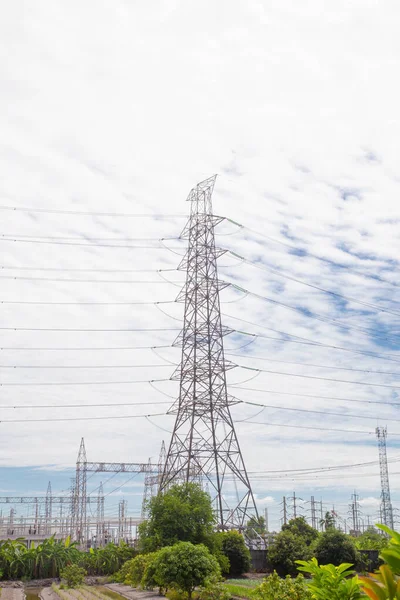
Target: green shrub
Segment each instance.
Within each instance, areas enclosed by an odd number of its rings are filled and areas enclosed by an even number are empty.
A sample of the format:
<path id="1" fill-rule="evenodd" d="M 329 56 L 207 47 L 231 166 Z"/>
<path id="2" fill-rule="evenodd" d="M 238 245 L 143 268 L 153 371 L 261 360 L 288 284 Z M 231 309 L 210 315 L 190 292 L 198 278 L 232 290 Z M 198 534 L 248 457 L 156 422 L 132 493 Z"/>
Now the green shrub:
<path id="1" fill-rule="evenodd" d="M 156 553 L 150 553 L 148 554 L 143 554 L 139 555 L 127 562 L 123 567 L 120 572 L 124 571 L 125 576 L 122 582 L 133 587 L 137 587 L 143 584 L 143 579 L 145 575 L 146 570 L 153 558 Z M 129 565 L 126 567 L 125 569 L 125 565 Z"/>
<path id="2" fill-rule="evenodd" d="M 337 566 L 343 563 L 350 563 L 353 565 L 358 565 L 361 561 L 361 557 L 355 546 L 354 542 L 348 535 L 336 530 L 329 530 L 320 535 L 314 548 L 314 555 L 319 564 L 325 565 L 328 564 L 332 564 Z"/>
<path id="3" fill-rule="evenodd" d="M 73 588 L 81 586 L 87 573 L 85 569 L 75 564 L 72 564 L 65 567 L 60 573 L 61 578 L 65 580 L 68 587 Z"/>
<path id="4" fill-rule="evenodd" d="M 312 556 L 311 551 L 302 538 L 293 534 L 291 531 L 281 531 L 276 537 L 273 543 L 268 550 L 268 560 L 272 568 L 281 576 L 292 575 L 294 578 L 297 574 L 297 570 L 296 561 L 301 560 L 308 560 Z"/>
<path id="5" fill-rule="evenodd" d="M 230 531 L 216 534 L 216 543 L 217 549 L 215 553 L 218 561 L 218 554 L 221 553 L 229 560 L 229 571 L 226 570 L 227 565 L 222 568 L 223 572 L 227 573 L 231 576 L 237 576 L 249 571 L 251 562 L 250 553 L 245 544 L 243 536 L 238 531 Z"/>
<path id="6" fill-rule="evenodd" d="M 311 561 L 298 561 L 300 571 L 306 572 L 312 576 L 312 580 L 308 585 L 309 589 L 312 593 L 314 598 L 321 600 L 357 600 L 362 597 L 360 588 L 361 582 L 357 576 L 349 578 L 355 572 L 351 570 L 352 564 L 344 563 L 338 566 L 331 564 L 319 565 L 317 559 L 313 558 Z"/>
<path id="7" fill-rule="evenodd" d="M 211 578 L 220 577 L 220 568 L 216 559 L 204 545 L 194 545 L 189 542 L 181 542 L 172 546 L 166 547 L 157 552 L 148 569 L 146 570 L 145 579 L 150 576 L 155 583 L 164 590 L 172 588 L 177 588 L 187 593 L 189 600 L 191 599 L 193 591 L 197 586 L 204 586 Z"/>
<path id="8" fill-rule="evenodd" d="M 220 580 L 216 579 L 210 579 L 205 585 L 200 587 L 198 591 L 198 596 L 199 600 L 229 600 L 231 596 L 229 592 Z"/>
<path id="9" fill-rule="evenodd" d="M 294 581 L 288 574 L 285 579 L 281 579 L 275 570 L 272 575 L 266 577 L 260 585 L 252 591 L 252 598 L 255 600 L 312 600 L 312 595 L 305 582 L 304 577 L 300 574 Z"/>
<path id="10" fill-rule="evenodd" d="M 121 568 L 114 576 L 114 581 L 118 583 L 125 583 L 128 577 L 130 571 L 133 565 L 132 564 L 135 559 L 136 558 L 129 560 L 124 563 Z"/>

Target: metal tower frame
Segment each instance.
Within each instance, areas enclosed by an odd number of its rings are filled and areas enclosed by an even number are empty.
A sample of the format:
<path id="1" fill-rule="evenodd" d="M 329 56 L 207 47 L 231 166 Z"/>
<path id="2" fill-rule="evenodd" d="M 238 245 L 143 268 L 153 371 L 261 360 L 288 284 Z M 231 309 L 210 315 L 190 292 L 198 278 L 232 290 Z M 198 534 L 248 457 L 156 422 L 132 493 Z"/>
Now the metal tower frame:
<path id="1" fill-rule="evenodd" d="M 381 488 L 381 511 L 384 525 L 392 529 L 394 528 L 393 515 L 393 510 L 391 502 L 387 456 L 386 442 L 387 434 L 387 427 L 376 427 L 376 433 L 378 441 L 380 470 Z"/>
<path id="2" fill-rule="evenodd" d="M 85 541 L 87 537 L 86 533 L 87 527 L 87 505 L 90 501 L 97 502 L 96 498 L 91 498 L 87 496 L 87 472 L 106 473 L 146 473 L 151 472 L 156 476 L 158 473 L 158 466 L 147 463 L 120 463 L 98 462 L 88 462 L 85 447 L 84 439 L 82 437 L 76 465 L 76 476 L 74 488 L 74 495 L 72 501 L 72 537 L 82 545 Z"/>
<path id="3" fill-rule="evenodd" d="M 180 382 L 179 397 L 168 412 L 177 416 L 171 439 L 161 482 L 161 491 L 178 482 L 200 481 L 209 483 L 209 490 L 216 511 L 218 527 L 222 529 L 243 528 L 250 517 L 258 515 L 250 483 L 231 416 L 230 407 L 237 402 L 227 394 L 226 371 L 235 366 L 224 359 L 223 337 L 232 331 L 222 325 L 219 292 L 229 284 L 218 280 L 217 259 L 226 251 L 216 248 L 214 227 L 224 219 L 213 215 L 211 199 L 216 175 L 198 184 L 191 191 L 187 200 L 191 203 L 190 217 L 180 237 L 188 239 L 188 250 L 178 269 L 186 271 L 186 283 L 176 300 L 185 304 L 183 329 L 174 344 L 182 347 L 181 364 L 172 377 Z M 235 499 L 235 484 L 238 491 Z"/>
<path id="4" fill-rule="evenodd" d="M 104 497 L 103 484 L 101 481 L 99 488 L 99 493 L 97 503 L 97 518 L 96 535 L 96 539 L 97 547 L 102 547 L 105 543 L 105 534 L 104 511 Z"/>

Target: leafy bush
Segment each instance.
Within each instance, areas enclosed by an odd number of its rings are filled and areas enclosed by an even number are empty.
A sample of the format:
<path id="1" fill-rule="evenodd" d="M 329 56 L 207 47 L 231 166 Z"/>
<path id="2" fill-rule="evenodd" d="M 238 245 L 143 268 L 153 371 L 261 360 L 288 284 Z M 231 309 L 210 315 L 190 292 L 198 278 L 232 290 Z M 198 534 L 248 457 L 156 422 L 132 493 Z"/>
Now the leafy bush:
<path id="1" fill-rule="evenodd" d="M 388 538 L 383 535 L 378 533 L 376 529 L 372 527 L 370 527 L 359 537 L 356 539 L 355 544 L 358 550 L 381 550 L 387 547 L 388 543 Z"/>
<path id="2" fill-rule="evenodd" d="M 332 564 L 337 566 L 343 563 L 359 564 L 361 560 L 360 555 L 355 546 L 351 538 L 347 535 L 339 531 L 331 530 L 323 533 L 319 538 L 314 548 L 314 555 L 318 562 L 318 563 L 323 565 Z"/>
<path id="3" fill-rule="evenodd" d="M 230 600 L 231 595 L 222 582 L 217 579 L 210 579 L 205 585 L 200 587 L 198 592 L 198 596 L 199 600 Z"/>
<path id="4" fill-rule="evenodd" d="M 217 560 L 204 545 L 194 545 L 189 542 L 181 542 L 173 546 L 166 547 L 157 552 L 146 571 L 145 578 L 149 575 L 148 571 L 156 584 L 165 590 L 171 588 L 177 588 L 187 593 L 189 600 L 192 596 L 192 593 L 196 586 L 204 586 L 209 579 L 215 578 L 220 576 L 220 569 Z"/>
<path id="5" fill-rule="evenodd" d="M 362 584 L 364 593 L 373 600 L 389 600 L 400 599 L 400 534 L 383 525 L 376 526 L 390 536 L 387 548 L 381 550 L 380 556 L 387 564 L 382 565 L 379 569 L 378 573 L 369 577 L 360 577 Z"/>
<path id="6" fill-rule="evenodd" d="M 65 567 L 60 573 L 61 578 L 65 580 L 68 587 L 73 588 L 81 586 L 87 573 L 85 569 L 82 568 L 75 564 L 72 564 Z"/>
<path id="7" fill-rule="evenodd" d="M 229 570 L 226 572 L 227 564 L 222 566 L 222 571 L 232 576 L 241 575 L 246 572 L 249 571 L 251 562 L 250 553 L 245 544 L 243 536 L 238 531 L 231 531 L 227 532 L 219 533 L 215 535 L 217 551 L 215 553 L 218 561 L 220 552 L 229 560 Z"/>
<path id="8" fill-rule="evenodd" d="M 351 570 L 352 564 L 344 563 L 338 566 L 331 564 L 319 565 L 317 559 L 314 558 L 309 561 L 298 561 L 299 566 L 299 570 L 312 575 L 312 580 L 307 586 L 312 593 L 314 598 L 321 600 L 357 600 L 361 598 L 360 581 L 357 576 L 349 578 L 355 572 Z"/>
<path id="9" fill-rule="evenodd" d="M 122 579 L 120 582 L 133 587 L 137 587 L 143 585 L 143 581 L 145 574 L 147 568 L 154 557 L 155 553 L 151 553 L 144 555 L 139 555 L 132 559 L 126 562 L 121 569 L 118 574 L 118 580 Z"/>
<path id="10" fill-rule="evenodd" d="M 400 534 L 384 525 L 378 525 L 378 527 L 390 536 L 387 548 L 381 550 L 380 557 L 389 565 L 392 570 L 396 575 L 400 575 Z"/>
<path id="11" fill-rule="evenodd" d="M 308 588 L 302 575 L 299 575 L 294 581 L 288 574 L 285 579 L 281 579 L 275 571 L 272 575 L 266 577 L 260 585 L 252 591 L 252 597 L 256 600 L 312 600 L 312 595 Z"/>
<path id="12" fill-rule="evenodd" d="M 388 565 L 382 565 L 379 569 L 378 573 L 367 577 L 360 577 L 360 581 L 362 582 L 362 590 L 367 596 L 373 600 L 400 600 L 400 579 L 396 576 Z"/>
<path id="13" fill-rule="evenodd" d="M 290 575 L 294 577 L 297 573 L 296 561 L 301 560 L 308 560 L 311 556 L 310 548 L 306 545 L 303 539 L 289 531 L 281 531 L 276 537 L 273 543 L 268 550 L 268 559 L 271 566 L 280 576 Z"/>
<path id="14" fill-rule="evenodd" d="M 136 558 L 128 560 L 124 563 L 119 571 L 115 574 L 114 579 L 115 582 L 124 584 L 126 581 L 128 577 L 130 571 L 133 566 L 133 562 Z"/>

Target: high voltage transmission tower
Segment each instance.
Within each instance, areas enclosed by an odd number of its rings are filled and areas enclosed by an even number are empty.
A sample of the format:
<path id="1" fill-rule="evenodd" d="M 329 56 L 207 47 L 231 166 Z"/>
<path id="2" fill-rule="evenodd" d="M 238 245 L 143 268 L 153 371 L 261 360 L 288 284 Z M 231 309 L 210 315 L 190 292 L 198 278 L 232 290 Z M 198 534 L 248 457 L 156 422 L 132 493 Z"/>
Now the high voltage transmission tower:
<path id="1" fill-rule="evenodd" d="M 216 177 L 214 176 L 196 185 L 187 197 L 191 205 L 190 217 L 180 237 L 188 239 L 188 250 L 178 269 L 186 271 L 186 283 L 176 300 L 185 304 L 183 328 L 174 345 L 182 345 L 181 363 L 172 377 L 180 382 L 179 397 L 169 412 L 177 415 L 167 455 L 160 488 L 164 490 L 173 483 L 200 481 L 207 486 L 216 511 L 219 528 L 243 527 L 251 516 L 259 517 L 229 408 L 236 402 L 227 392 L 226 371 L 234 366 L 224 358 L 223 337 L 232 331 L 221 324 L 219 291 L 228 285 L 218 279 L 217 258 L 225 252 L 215 247 L 215 227 L 223 219 L 213 215 L 211 199 Z"/>
<path id="2" fill-rule="evenodd" d="M 376 427 L 376 433 L 378 441 L 379 451 L 380 472 L 381 484 L 381 511 L 383 523 L 392 529 L 394 528 L 393 519 L 393 511 L 391 502 L 389 480 L 386 445 L 387 429 L 382 427 Z"/>

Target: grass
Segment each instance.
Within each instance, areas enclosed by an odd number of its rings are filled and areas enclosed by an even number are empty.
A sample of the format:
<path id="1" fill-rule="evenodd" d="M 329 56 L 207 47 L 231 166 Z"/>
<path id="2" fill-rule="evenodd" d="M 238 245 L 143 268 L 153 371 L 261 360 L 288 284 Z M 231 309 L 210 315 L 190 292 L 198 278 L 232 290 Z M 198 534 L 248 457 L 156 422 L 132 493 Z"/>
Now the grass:
<path id="1" fill-rule="evenodd" d="M 251 600 L 252 598 L 252 590 L 253 589 L 248 586 L 237 585 L 229 583 L 225 583 L 224 588 L 233 596 L 244 598 Z"/>
<path id="2" fill-rule="evenodd" d="M 259 578 L 255 579 L 243 578 L 239 578 L 237 579 L 228 579 L 226 583 L 244 587 L 249 588 L 254 588 L 261 584 L 263 580 Z"/>

